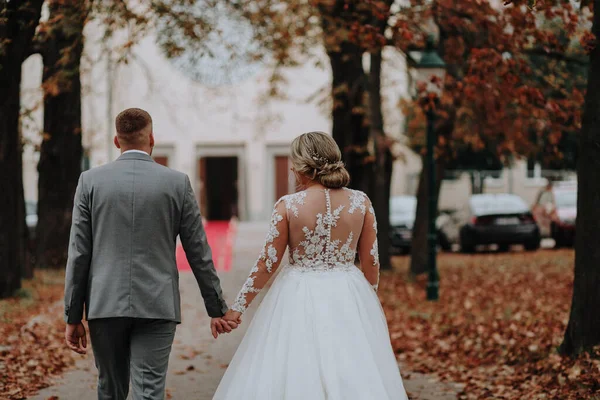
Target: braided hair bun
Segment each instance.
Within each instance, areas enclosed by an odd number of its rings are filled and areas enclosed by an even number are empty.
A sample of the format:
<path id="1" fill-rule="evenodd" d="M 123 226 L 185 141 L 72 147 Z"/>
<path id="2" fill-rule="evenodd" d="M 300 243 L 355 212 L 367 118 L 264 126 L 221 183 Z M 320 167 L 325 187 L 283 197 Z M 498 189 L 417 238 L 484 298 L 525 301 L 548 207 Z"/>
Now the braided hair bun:
<path id="1" fill-rule="evenodd" d="M 335 189 L 347 186 L 350 182 L 350 178 L 349 174 L 341 160 L 341 151 L 331 136 L 321 132 L 311 132 L 300 135 L 292 142 L 291 151 L 291 160 L 294 170 L 298 172 L 328 188 Z"/>

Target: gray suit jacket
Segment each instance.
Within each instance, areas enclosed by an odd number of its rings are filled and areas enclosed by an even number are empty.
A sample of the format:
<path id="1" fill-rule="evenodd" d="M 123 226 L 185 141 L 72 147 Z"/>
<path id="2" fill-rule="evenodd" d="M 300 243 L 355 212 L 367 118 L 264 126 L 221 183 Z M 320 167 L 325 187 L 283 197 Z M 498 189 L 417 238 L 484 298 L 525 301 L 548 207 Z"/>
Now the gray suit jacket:
<path id="1" fill-rule="evenodd" d="M 200 288 L 208 314 L 212 317 L 221 317 L 227 309 L 202 223 L 199 208 L 187 175 L 162 166 L 154 162 L 150 156 L 140 153 L 126 153 L 116 161 L 81 174 L 75 196 L 65 284 L 65 322 L 78 323 L 82 318 L 85 305 L 87 319 L 126 317 L 161 319 L 181 322 L 179 283 L 176 262 L 176 239 L 179 234 L 191 267 Z"/>

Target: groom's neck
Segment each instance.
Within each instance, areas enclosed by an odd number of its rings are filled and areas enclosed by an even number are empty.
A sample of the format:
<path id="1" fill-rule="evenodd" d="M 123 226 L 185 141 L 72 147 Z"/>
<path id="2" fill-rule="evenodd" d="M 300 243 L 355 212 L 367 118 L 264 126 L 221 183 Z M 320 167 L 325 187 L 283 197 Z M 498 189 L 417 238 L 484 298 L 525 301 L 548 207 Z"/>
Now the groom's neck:
<path id="1" fill-rule="evenodd" d="M 145 153 L 151 154 L 152 152 L 152 147 L 148 146 L 130 146 L 126 147 L 122 147 L 121 150 L 121 154 L 125 153 L 127 151 L 135 150 L 140 151 L 147 152 Z"/>

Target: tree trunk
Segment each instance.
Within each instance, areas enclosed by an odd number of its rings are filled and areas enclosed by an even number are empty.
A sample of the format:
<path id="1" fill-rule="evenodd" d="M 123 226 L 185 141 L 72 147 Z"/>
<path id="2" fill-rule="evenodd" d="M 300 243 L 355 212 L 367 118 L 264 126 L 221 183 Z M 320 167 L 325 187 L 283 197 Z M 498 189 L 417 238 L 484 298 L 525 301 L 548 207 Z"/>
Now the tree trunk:
<path id="1" fill-rule="evenodd" d="M 597 245 L 597 234 L 600 227 L 600 182 L 597 178 L 597 172 L 600 168 L 600 47 L 597 43 L 590 55 L 590 65 L 580 140 L 580 149 L 578 167 L 578 214 L 576 224 L 574 283 L 570 316 L 563 342 L 558 350 L 565 355 L 576 355 L 600 344 L 600 289 L 600 250 Z M 600 0 L 594 0 L 593 34 L 600 38 Z"/>
<path id="2" fill-rule="evenodd" d="M 428 194 L 429 192 L 427 183 L 428 171 L 427 163 L 425 157 L 422 157 L 422 163 L 423 167 L 420 176 L 417 193 L 417 206 L 414 225 L 413 226 L 413 234 L 411 248 L 411 252 L 410 275 L 415 276 L 428 272 L 428 243 L 427 239 L 428 229 Z M 436 163 L 437 168 L 436 171 L 436 192 L 438 199 L 443 178 L 444 168 L 444 163 L 438 159 Z"/>
<path id="3" fill-rule="evenodd" d="M 43 0 L 3 2 L 0 6 L 0 190 L 2 194 L 0 198 L 0 298 L 11 296 L 16 289 L 20 288 L 21 276 L 25 259 L 25 245 L 23 241 L 25 221 L 22 169 L 22 146 L 19 125 L 20 103 L 21 65 L 27 54 L 40 17 Z"/>
<path id="4" fill-rule="evenodd" d="M 371 137 L 375 144 L 374 182 L 373 195 L 372 199 L 378 224 L 379 261 L 381 269 L 391 269 L 390 246 L 390 224 L 389 220 L 391 187 L 391 179 L 393 167 L 393 159 L 388 141 L 384 131 L 384 120 L 382 111 L 381 84 L 382 50 L 370 52 L 369 91 L 369 123 L 371 131 Z"/>
<path id="5" fill-rule="evenodd" d="M 36 229 L 37 251 L 37 268 L 63 268 L 66 262 L 74 195 L 81 169 L 82 158 L 80 61 L 83 49 L 83 30 L 87 12 L 87 2 L 74 0 L 62 1 L 50 1 L 50 20 L 58 21 L 49 32 L 44 43 L 44 72 L 43 77 L 45 92 L 44 135 L 40 151 L 38 191 L 38 224 Z"/>
<path id="6" fill-rule="evenodd" d="M 365 84 L 366 78 L 362 64 L 362 49 L 350 42 L 343 42 L 336 51 L 328 51 L 332 70 L 333 123 L 332 134 L 343 154 L 343 159 L 351 176 L 351 187 L 372 196 L 372 170 L 372 162 L 369 158 L 369 127 L 366 119 L 365 94 Z"/>

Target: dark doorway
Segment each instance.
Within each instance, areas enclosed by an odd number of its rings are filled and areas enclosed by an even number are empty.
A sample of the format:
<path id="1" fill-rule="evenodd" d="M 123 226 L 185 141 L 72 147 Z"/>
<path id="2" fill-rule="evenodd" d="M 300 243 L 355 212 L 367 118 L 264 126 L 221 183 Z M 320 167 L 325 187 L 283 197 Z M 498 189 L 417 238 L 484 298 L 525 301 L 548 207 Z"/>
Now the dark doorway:
<path id="1" fill-rule="evenodd" d="M 153 156 L 154 161 L 159 164 L 168 167 L 169 165 L 169 158 L 166 156 Z"/>
<path id="2" fill-rule="evenodd" d="M 201 182 L 201 187 L 200 200 L 202 213 L 208 220 L 229 220 L 234 216 L 238 216 L 238 157 L 204 157 L 199 160 L 199 174 Z"/>

